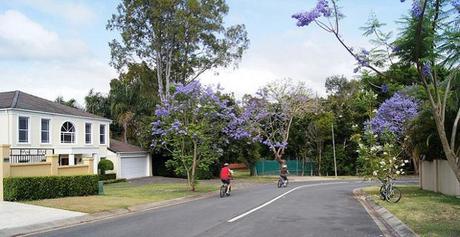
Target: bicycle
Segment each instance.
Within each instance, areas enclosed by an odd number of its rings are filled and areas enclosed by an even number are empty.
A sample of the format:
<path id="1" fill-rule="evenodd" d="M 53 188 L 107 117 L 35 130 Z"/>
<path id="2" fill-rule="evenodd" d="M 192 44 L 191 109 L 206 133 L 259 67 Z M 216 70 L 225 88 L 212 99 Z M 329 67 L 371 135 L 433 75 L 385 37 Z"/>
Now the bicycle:
<path id="1" fill-rule="evenodd" d="M 283 179 L 280 175 L 277 186 L 279 187 L 277 188 L 286 187 L 287 187 L 288 183 L 288 179 L 286 178 L 287 179 Z"/>
<path id="2" fill-rule="evenodd" d="M 401 199 L 402 195 L 400 190 L 396 187 L 395 188 L 394 179 L 388 176 L 388 177 L 382 180 L 381 179 L 382 184 L 379 191 L 381 200 L 385 200 L 389 202 L 397 203 Z"/>
<path id="3" fill-rule="evenodd" d="M 222 198 L 228 196 L 230 196 L 231 188 L 230 189 L 229 184 L 225 183 L 223 183 L 220 188 L 220 197 Z"/>

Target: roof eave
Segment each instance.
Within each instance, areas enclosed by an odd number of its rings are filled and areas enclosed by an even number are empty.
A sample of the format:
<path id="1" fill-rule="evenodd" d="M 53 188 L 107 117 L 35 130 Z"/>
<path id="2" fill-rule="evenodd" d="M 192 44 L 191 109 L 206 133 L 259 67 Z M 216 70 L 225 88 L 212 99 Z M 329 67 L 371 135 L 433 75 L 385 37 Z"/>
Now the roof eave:
<path id="1" fill-rule="evenodd" d="M 15 111 L 19 111 L 28 112 L 45 114 L 54 115 L 64 116 L 78 118 L 90 119 L 94 120 L 105 121 L 111 123 L 113 122 L 113 120 L 102 117 L 97 117 L 81 116 L 65 114 L 55 113 L 48 112 L 44 111 L 32 110 L 17 108 L 0 108 L 0 111 L 6 111 L 10 110 Z"/>

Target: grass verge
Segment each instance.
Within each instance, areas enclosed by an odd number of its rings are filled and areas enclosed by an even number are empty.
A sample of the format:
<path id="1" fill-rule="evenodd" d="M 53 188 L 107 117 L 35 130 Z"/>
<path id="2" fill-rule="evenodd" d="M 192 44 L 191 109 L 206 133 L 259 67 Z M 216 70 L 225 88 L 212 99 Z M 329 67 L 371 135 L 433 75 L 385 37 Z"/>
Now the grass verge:
<path id="1" fill-rule="evenodd" d="M 417 186 L 410 185 L 406 186 L 397 186 L 402 192 L 403 196 L 399 202 L 395 204 L 386 202 L 379 199 L 378 193 L 379 189 L 378 187 L 369 187 L 362 189 L 370 195 L 376 203 L 384 207 L 415 231 L 415 232 L 421 236 L 439 237 L 444 236 L 460 236 L 460 199 L 452 196 L 448 196 L 434 192 L 422 190 Z"/>
<path id="2" fill-rule="evenodd" d="M 205 184 L 201 184 L 197 186 L 197 191 L 192 193 L 186 184 L 182 183 L 155 184 L 135 185 L 124 182 L 126 183 L 117 183 L 104 185 L 105 194 L 94 196 L 71 197 L 23 202 L 30 204 L 49 207 L 81 212 L 88 213 L 93 213 L 115 209 L 124 208 L 136 205 L 167 200 L 184 197 L 196 195 L 218 190 L 217 185 Z"/>
<path id="3" fill-rule="evenodd" d="M 252 182 L 259 183 L 266 183 L 275 182 L 277 181 L 279 177 L 277 176 L 250 176 L 250 174 L 249 170 L 234 170 L 234 178 L 237 180 Z"/>

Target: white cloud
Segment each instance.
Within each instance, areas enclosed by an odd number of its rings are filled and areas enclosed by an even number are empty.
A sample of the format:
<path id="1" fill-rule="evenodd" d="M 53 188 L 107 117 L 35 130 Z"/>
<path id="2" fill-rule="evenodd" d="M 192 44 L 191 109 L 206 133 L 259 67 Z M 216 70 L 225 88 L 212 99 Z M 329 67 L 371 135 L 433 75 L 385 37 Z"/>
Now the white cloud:
<path id="1" fill-rule="evenodd" d="M 104 93 L 108 93 L 110 80 L 117 76 L 116 72 L 105 63 L 94 59 L 90 60 L 76 60 L 73 62 L 40 62 L 30 63 L 26 65 L 16 65 L 12 67 L 4 64 L 0 64 L 0 70 L 2 74 L 0 78 L 1 91 L 19 90 L 54 101 L 57 96 L 62 96 L 66 99 L 75 98 L 80 104 L 84 105 L 84 98 L 88 93 L 91 88 Z"/>
<path id="2" fill-rule="evenodd" d="M 20 0 L 16 2 L 26 6 L 30 7 L 47 14 L 57 16 L 64 19 L 68 22 L 74 25 L 83 25 L 92 23 L 97 17 L 96 13 L 91 9 L 87 6 L 81 3 L 68 1 L 56 0 Z"/>
<path id="3" fill-rule="evenodd" d="M 9 10 L 0 15 L 0 60 L 42 60 L 65 59 L 71 59 L 83 57 L 89 55 L 89 49 L 83 41 L 76 39 L 62 39 L 55 32 L 49 31 L 39 24 L 33 21 L 19 11 Z"/>
<path id="4" fill-rule="evenodd" d="M 110 80 L 118 75 L 105 61 L 95 57 L 84 42 L 78 38 L 66 39 L 61 38 L 58 33 L 46 29 L 38 23 L 33 21 L 19 11 L 9 10 L 0 15 L 0 69 L 1 73 L 0 78 L 1 91 L 19 90 L 52 100 L 61 95 L 66 99 L 74 98 L 83 105 L 85 96 L 91 88 L 103 92 L 108 92 Z"/>
<path id="5" fill-rule="evenodd" d="M 238 69 L 234 70 L 227 69 L 223 70 L 219 70 L 219 76 L 211 72 L 204 75 L 201 80 L 206 84 L 220 84 L 229 92 L 233 91 L 239 97 L 247 93 L 252 94 L 267 83 L 274 80 L 285 78 L 291 78 L 297 81 L 303 81 L 310 88 L 320 96 L 325 95 L 325 89 L 324 84 L 327 77 L 338 74 L 342 74 L 350 79 L 354 77 L 353 70 L 355 62 L 351 56 L 336 42 L 332 39 L 317 38 L 301 41 L 292 40 L 288 41 L 287 36 L 292 37 L 289 33 L 274 40 L 268 40 L 263 43 L 259 43 L 248 51 Z"/>

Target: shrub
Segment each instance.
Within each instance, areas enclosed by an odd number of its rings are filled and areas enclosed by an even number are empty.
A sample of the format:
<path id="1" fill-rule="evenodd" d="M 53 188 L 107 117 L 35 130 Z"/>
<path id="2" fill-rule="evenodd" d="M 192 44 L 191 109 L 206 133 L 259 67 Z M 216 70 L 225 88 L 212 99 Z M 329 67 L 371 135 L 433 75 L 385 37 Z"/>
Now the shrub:
<path id="1" fill-rule="evenodd" d="M 106 180 L 102 182 L 105 184 L 109 184 L 116 183 L 125 182 L 128 180 L 125 178 L 121 178 L 123 179 L 118 179 Z"/>
<path id="2" fill-rule="evenodd" d="M 112 174 L 103 174 L 99 175 L 99 180 L 103 181 L 106 180 L 115 180 L 116 178 L 116 174 L 114 173 L 110 173 Z"/>
<path id="3" fill-rule="evenodd" d="M 98 188 L 98 175 L 81 175 L 79 176 L 56 176 L 34 177 L 14 177 L 4 178 L 4 201 L 33 200 L 55 198 L 71 196 L 80 196 L 93 195 L 97 194 Z"/>
<path id="4" fill-rule="evenodd" d="M 109 160 L 105 159 L 101 160 L 98 164 L 98 169 L 100 170 L 100 174 L 104 175 L 107 170 L 113 170 L 114 168 L 113 162 Z"/>

